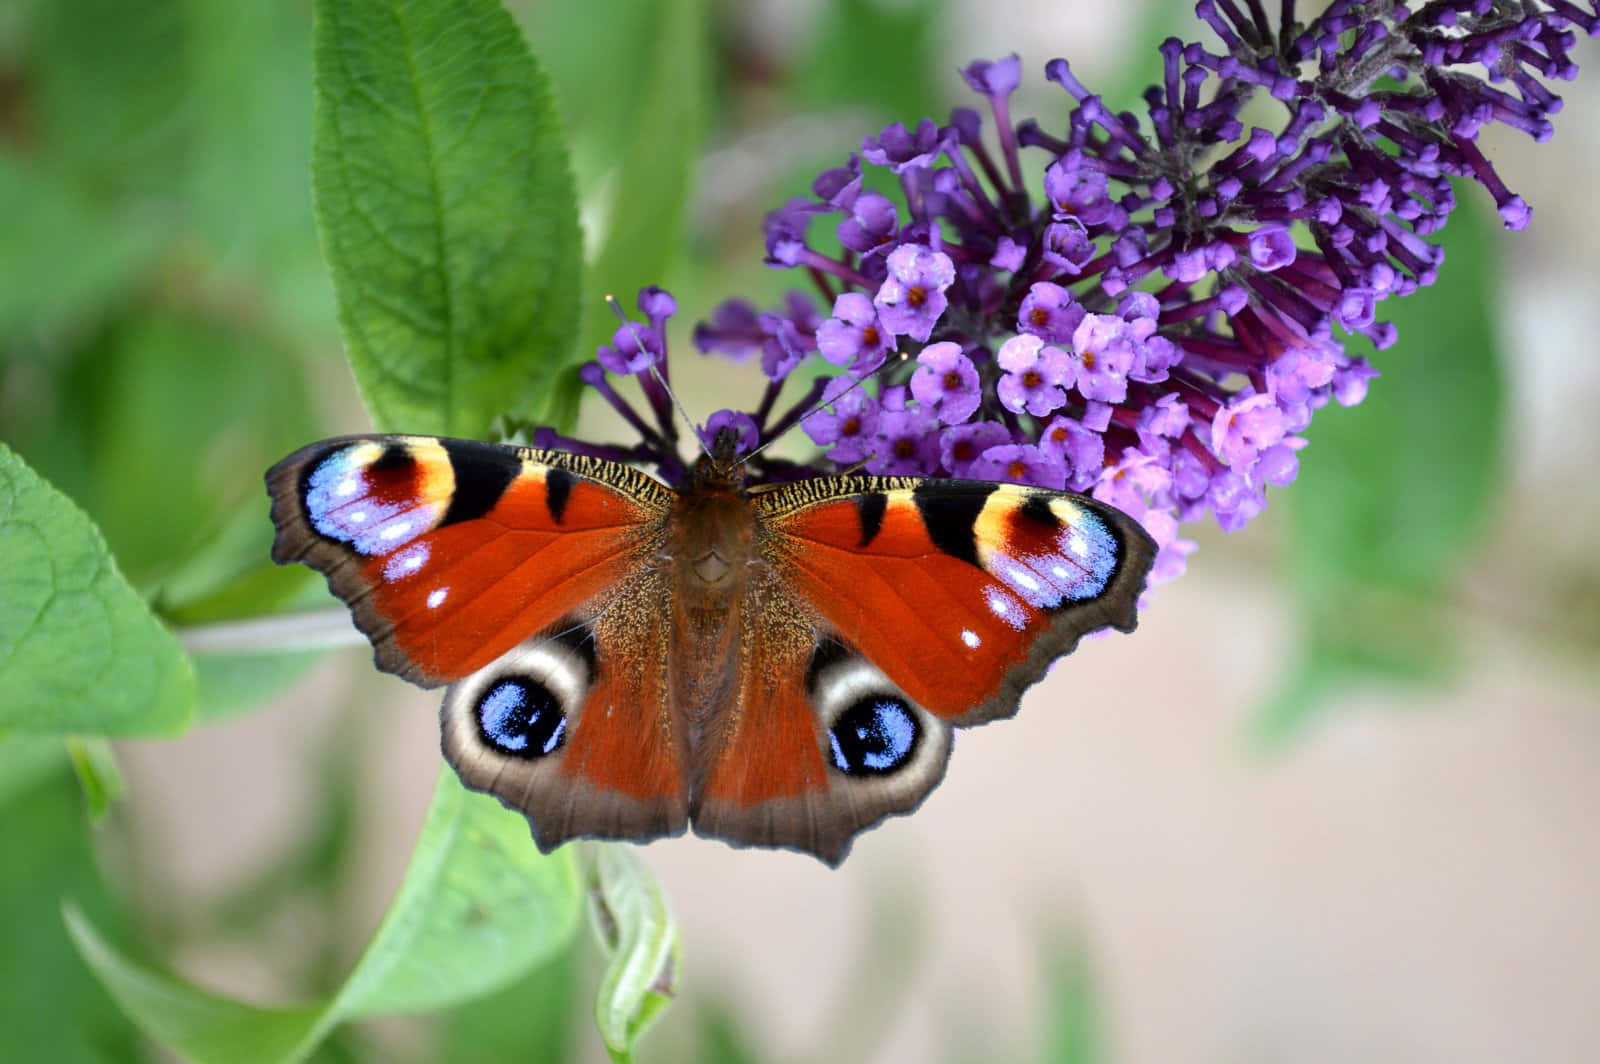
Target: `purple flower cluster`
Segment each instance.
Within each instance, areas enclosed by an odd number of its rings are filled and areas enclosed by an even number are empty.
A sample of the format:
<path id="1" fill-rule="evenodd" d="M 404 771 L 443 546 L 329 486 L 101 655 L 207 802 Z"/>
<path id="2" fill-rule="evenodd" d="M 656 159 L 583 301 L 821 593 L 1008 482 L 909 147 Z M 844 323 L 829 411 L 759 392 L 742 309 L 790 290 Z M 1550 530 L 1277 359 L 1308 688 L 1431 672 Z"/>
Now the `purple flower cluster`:
<path id="1" fill-rule="evenodd" d="M 1560 102 L 1540 79 L 1572 79 L 1574 28 L 1600 36 L 1600 13 L 1565 0 L 1339 0 L 1302 25 L 1288 0 L 1275 30 L 1259 0 L 1201 0 L 1195 10 L 1220 38 L 1220 48 L 1166 41 L 1164 83 L 1145 91 L 1145 115 L 1114 114 L 1056 59 L 1044 71 L 1073 101 L 1064 129 L 1049 131 L 1008 111 L 1022 72 L 1017 57 L 974 63 L 962 72 L 993 118 L 992 145 L 977 110 L 956 108 L 946 125 L 890 126 L 765 222 L 768 263 L 805 271 L 822 303 L 795 292 L 773 313 L 731 300 L 695 331 L 696 346 L 739 359 L 759 355 L 769 388 L 752 414 L 719 413 L 712 425 L 735 424 L 748 451 L 799 421 L 835 464 L 880 472 L 1006 480 L 1088 492 L 1139 518 L 1161 546 L 1153 580 L 1176 577 L 1194 544 L 1178 536 L 1178 524 L 1213 513 L 1224 529 L 1237 529 L 1264 507 L 1266 487 L 1292 482 L 1314 409 L 1360 402 L 1375 371 L 1335 338 L 1334 327 L 1387 348 L 1396 334 L 1375 315 L 1381 301 L 1432 283 L 1443 254 L 1429 238 L 1456 205 L 1450 177 L 1469 178 L 1489 190 L 1508 228 L 1527 225 L 1529 208 L 1507 190 L 1474 142 L 1483 126 L 1500 121 L 1543 141 Z M 600 352 L 605 369 L 640 376 L 660 427 L 644 427 L 647 452 L 673 438 L 646 366 L 663 352 L 665 294 L 649 289 L 640 300 L 647 321 Z M 844 369 L 775 412 L 783 382 L 811 355 Z M 781 479 L 809 472 L 759 455 L 751 465 L 754 478 Z M 1275 123 L 1248 127 L 1240 117 L 1252 100 L 1277 104 Z M 892 199 L 865 186 L 863 166 L 886 170 L 900 195 Z M 1043 187 L 1027 187 L 1021 152 L 1045 153 Z M 654 454 L 669 476 L 675 454 Z"/>

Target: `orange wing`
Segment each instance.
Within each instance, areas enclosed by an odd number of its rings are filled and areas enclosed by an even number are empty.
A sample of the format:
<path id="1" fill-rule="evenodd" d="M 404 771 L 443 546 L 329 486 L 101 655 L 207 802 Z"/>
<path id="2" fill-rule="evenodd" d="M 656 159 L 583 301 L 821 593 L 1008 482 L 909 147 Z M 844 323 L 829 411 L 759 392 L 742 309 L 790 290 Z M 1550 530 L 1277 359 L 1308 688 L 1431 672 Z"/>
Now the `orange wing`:
<path id="1" fill-rule="evenodd" d="M 354 436 L 326 440 L 290 455 L 266 474 L 277 533 L 272 557 L 282 565 L 299 560 L 326 574 L 330 588 L 351 607 L 357 626 L 373 641 L 378 667 L 425 687 L 451 682 L 490 664 L 522 640 L 593 604 L 649 558 L 674 495 L 669 489 L 627 466 L 562 453 L 459 440 L 409 436 Z"/>
<path id="2" fill-rule="evenodd" d="M 1108 627 L 1130 632 L 1136 624 L 1136 604 L 1154 555 L 1154 544 L 1140 526 L 1125 514 L 1083 495 L 981 482 L 866 477 L 804 482 L 761 499 L 793 592 L 836 631 L 840 640 L 876 665 L 917 704 L 961 726 L 1013 715 L 1020 694 L 1087 632 Z"/>

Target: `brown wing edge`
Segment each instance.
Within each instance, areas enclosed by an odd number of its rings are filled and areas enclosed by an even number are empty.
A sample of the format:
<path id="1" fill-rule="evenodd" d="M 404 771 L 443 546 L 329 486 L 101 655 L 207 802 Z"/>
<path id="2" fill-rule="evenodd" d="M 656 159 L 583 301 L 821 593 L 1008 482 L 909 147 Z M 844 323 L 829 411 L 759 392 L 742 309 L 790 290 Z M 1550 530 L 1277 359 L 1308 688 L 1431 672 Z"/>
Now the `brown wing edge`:
<path id="1" fill-rule="evenodd" d="M 916 789 L 906 797 L 887 801 L 858 802 L 852 798 L 846 805 L 847 815 L 822 816 L 821 802 L 803 797 L 771 800 L 762 804 L 759 818 L 741 817 L 702 802 L 691 814 L 696 835 L 716 839 L 736 849 L 783 849 L 813 857 L 836 869 L 848 857 L 858 837 L 892 817 L 906 816 L 915 812 L 944 779 L 953 747 L 951 726 L 941 720 L 937 752 L 930 756 L 929 770 L 916 780 Z M 735 827 L 734 820 L 744 820 Z"/>
<path id="2" fill-rule="evenodd" d="M 1050 493 L 1069 496 L 1075 504 L 1091 509 L 1110 527 L 1119 540 L 1119 558 L 1105 590 L 1094 599 L 1067 605 L 1053 612 L 1049 628 L 1040 634 L 1030 646 L 1027 659 L 1004 674 L 999 690 L 992 697 L 950 722 L 958 727 L 968 727 L 1014 717 L 1026 690 L 1041 680 L 1056 661 L 1072 653 L 1084 635 L 1107 628 L 1130 634 L 1137 628 L 1137 600 L 1144 591 L 1157 548 L 1155 542 L 1135 519 L 1115 508 L 1088 497 L 1067 493 Z"/>
<path id="3" fill-rule="evenodd" d="M 643 843 L 659 838 L 681 837 L 688 829 L 690 819 L 682 797 L 641 803 L 575 778 L 563 777 L 562 800 L 537 802 L 531 797 L 531 782 L 517 799 L 496 789 L 501 772 L 472 757 L 476 750 L 467 739 L 462 738 L 441 707 L 441 753 L 467 789 L 494 797 L 503 807 L 523 817 L 529 825 L 530 835 L 541 853 L 548 854 L 568 842 L 584 839 Z"/>

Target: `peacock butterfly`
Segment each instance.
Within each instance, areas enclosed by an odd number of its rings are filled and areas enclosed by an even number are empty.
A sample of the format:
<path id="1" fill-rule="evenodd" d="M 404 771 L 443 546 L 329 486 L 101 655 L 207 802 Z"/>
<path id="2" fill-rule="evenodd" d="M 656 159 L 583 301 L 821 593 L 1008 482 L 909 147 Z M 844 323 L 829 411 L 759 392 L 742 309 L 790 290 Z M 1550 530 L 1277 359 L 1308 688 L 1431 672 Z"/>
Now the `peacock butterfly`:
<path id="1" fill-rule="evenodd" d="M 888 476 L 828 476 L 777 485 L 746 486 L 733 434 L 725 430 L 677 490 L 625 464 L 565 452 L 423 436 L 376 435 L 330 438 L 292 454 L 267 472 L 278 563 L 302 562 L 322 572 L 375 647 L 376 666 L 426 688 L 448 684 L 441 712 L 443 752 L 464 782 L 525 814 L 541 850 L 580 836 L 642 840 L 694 830 L 733 844 L 795 848 L 836 866 L 857 834 L 887 817 L 913 810 L 944 775 L 954 729 L 1012 716 L 1023 691 L 1087 632 L 1108 627 L 1130 632 L 1155 545 L 1131 517 L 1086 496 L 1007 484 Z"/>

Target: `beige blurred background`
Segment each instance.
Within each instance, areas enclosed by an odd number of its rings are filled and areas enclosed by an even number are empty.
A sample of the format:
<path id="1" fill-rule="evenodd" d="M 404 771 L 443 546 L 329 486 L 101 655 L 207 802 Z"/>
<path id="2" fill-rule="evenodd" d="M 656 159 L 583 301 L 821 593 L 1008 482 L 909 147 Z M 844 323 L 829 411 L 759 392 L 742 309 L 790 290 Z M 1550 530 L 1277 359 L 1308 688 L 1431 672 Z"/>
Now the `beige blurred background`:
<path id="1" fill-rule="evenodd" d="M 1136 633 L 1089 642 L 1027 696 L 1017 720 L 960 735 L 947 779 L 918 813 L 866 834 L 838 872 L 795 854 L 739 851 L 687 838 L 641 851 L 668 889 L 681 922 L 687 960 L 684 996 L 645 1044 L 645 1059 L 673 1059 L 683 1041 L 674 1021 L 712 999 L 728 1003 L 771 1059 L 942 1060 L 959 1050 L 1009 1060 L 1037 1053 L 1052 945 L 1074 935 L 1090 963 L 1107 1059 L 1134 1062 L 1564 1062 L 1600 1059 L 1600 550 L 1600 432 L 1600 222 L 1592 179 L 1600 165 L 1600 70 L 1565 94 L 1553 145 L 1504 136 L 1490 153 L 1510 185 L 1536 207 L 1532 230 L 1506 238 L 1505 352 L 1512 391 L 1504 505 L 1462 575 L 1458 593 L 1466 665 L 1447 689 L 1346 691 L 1323 724 L 1270 757 L 1251 751 L 1248 722 L 1280 681 L 1297 633 L 1277 550 L 1285 523 L 1276 511 L 1231 538 L 1204 527 L 1187 577 L 1160 590 Z M 437 698 L 371 672 L 369 651 L 341 650 L 274 704 L 170 742 L 121 744 L 142 880 L 196 900 L 216 897 L 271 864 L 308 825 L 319 746 L 350 725 L 367 748 L 360 777 L 362 870 L 354 898 L 371 929 L 398 882 L 435 778 Z M 184 973 L 217 988 L 277 1001 L 293 993 L 273 955 L 251 941 L 175 958 Z M 1052 42 L 1084 9 L 1007 0 L 957 23 L 951 63 L 1011 47 L 995 26 L 1040 19 L 1039 41 Z M 890 939 L 871 974 L 880 1002 L 855 1029 L 834 1029 L 842 994 L 872 961 L 874 927 Z M 701 379 L 685 385 L 685 402 L 699 415 L 729 400 Z M 1033 68 L 1055 51 L 1092 55 L 1070 41 L 1026 56 Z M 578 1029 L 588 1059 L 604 1060 L 597 1038 Z M 314 929 L 284 926 L 283 948 Z M 768 5 L 772 19 L 799 17 L 785 5 Z M 1090 57 L 1074 67 L 1104 77 Z"/>

